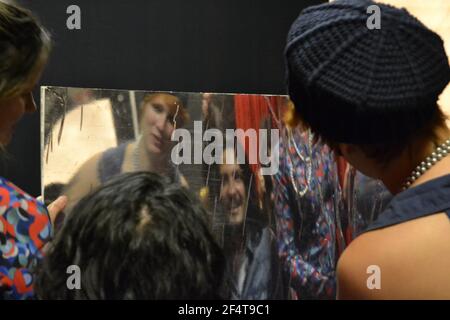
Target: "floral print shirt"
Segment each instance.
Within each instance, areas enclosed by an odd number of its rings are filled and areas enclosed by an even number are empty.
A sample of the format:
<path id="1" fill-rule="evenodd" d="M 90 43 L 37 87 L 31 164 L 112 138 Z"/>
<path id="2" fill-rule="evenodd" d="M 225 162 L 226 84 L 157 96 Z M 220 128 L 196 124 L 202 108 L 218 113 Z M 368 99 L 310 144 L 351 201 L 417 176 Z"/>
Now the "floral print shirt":
<path id="1" fill-rule="evenodd" d="M 0 260 L 0 298 L 7 299 L 28 299 L 33 298 L 33 269 L 42 257 L 41 249 L 50 239 L 52 230 L 49 216 L 47 210 L 44 205 L 5 179 L 0 177 L 0 249 L 1 253 Z"/>

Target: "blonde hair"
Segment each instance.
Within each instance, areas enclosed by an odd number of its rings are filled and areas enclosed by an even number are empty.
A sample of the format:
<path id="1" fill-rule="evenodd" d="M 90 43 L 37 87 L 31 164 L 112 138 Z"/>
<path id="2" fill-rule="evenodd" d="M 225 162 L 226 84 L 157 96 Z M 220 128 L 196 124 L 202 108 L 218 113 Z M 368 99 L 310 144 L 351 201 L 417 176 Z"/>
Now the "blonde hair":
<path id="1" fill-rule="evenodd" d="M 29 82 L 36 74 L 46 62 L 51 49 L 51 42 L 49 34 L 41 25 L 31 12 L 16 5 L 0 2 L 0 99 L 13 97 L 21 93 L 29 86 Z"/>

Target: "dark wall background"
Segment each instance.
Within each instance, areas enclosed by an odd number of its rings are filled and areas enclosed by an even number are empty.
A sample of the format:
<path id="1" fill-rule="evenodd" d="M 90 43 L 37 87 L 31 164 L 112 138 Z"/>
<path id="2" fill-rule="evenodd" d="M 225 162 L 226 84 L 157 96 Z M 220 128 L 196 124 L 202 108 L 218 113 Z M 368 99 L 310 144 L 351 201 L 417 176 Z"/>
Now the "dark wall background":
<path id="1" fill-rule="evenodd" d="M 293 0 L 273 1 L 251 0 L 84 0 L 68 1 L 64 0 L 23 0 L 18 2 L 33 11 L 52 34 L 54 46 L 50 60 L 39 85 L 126 89 L 248 93 L 285 94 L 283 49 L 288 28 L 304 7 L 326 1 L 314 0 Z M 2 174 L 22 188 L 35 196 L 40 194 L 40 118 L 38 113 L 24 117 L 17 130 L 14 139 L 8 148 L 9 158 L 3 165 Z M 67 30 L 67 6 L 77 4 L 81 9 L 81 30 Z M 39 88 L 35 89 L 35 99 L 39 105 Z"/>

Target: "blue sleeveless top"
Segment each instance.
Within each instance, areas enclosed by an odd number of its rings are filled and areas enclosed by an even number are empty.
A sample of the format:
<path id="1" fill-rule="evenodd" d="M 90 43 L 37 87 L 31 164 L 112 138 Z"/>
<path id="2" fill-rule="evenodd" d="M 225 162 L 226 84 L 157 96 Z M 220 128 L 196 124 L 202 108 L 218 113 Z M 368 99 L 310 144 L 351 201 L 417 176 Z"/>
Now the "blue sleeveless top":
<path id="1" fill-rule="evenodd" d="M 380 214 L 377 220 L 372 223 L 364 232 L 366 232 L 391 226 L 419 218 L 438 213 L 445 212 L 450 220 L 450 174 L 429 181 L 412 188 L 406 190 L 395 196 L 389 204 L 385 211 Z"/>
<path id="2" fill-rule="evenodd" d="M 124 143 L 116 147 L 111 148 L 105 151 L 102 155 L 99 161 L 98 170 L 98 177 L 101 183 L 103 184 L 113 177 L 121 173 L 124 160 L 125 156 L 126 148 L 131 142 L 127 142 L 129 143 Z M 168 165 L 172 168 L 169 172 L 169 177 L 172 181 L 176 182 L 180 182 L 180 176 L 181 174 L 178 168 L 171 161 Z"/>
<path id="3" fill-rule="evenodd" d="M 111 148 L 107 150 L 103 153 L 98 166 L 98 176 L 101 183 L 103 184 L 112 177 L 121 173 L 121 170 L 125 155 L 126 148 L 129 143 L 124 143 L 117 147 Z"/>

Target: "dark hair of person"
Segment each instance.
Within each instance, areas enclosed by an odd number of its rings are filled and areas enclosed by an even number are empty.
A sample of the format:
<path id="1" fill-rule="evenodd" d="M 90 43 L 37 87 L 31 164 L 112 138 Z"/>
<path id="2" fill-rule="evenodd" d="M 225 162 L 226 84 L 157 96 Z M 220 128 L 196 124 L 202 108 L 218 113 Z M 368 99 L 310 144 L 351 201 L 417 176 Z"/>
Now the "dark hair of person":
<path id="1" fill-rule="evenodd" d="M 38 270 L 35 287 L 38 298 L 47 299 L 217 299 L 223 276 L 224 260 L 222 252 L 210 233 L 206 219 L 206 214 L 199 202 L 189 191 L 177 184 L 173 184 L 168 179 L 149 172 L 137 172 L 123 174 L 114 178 L 91 194 L 79 201 L 50 245 L 43 261 Z M 68 290 L 66 283 L 69 276 L 66 271 L 70 265 L 78 265 L 81 272 L 81 290 Z"/>

